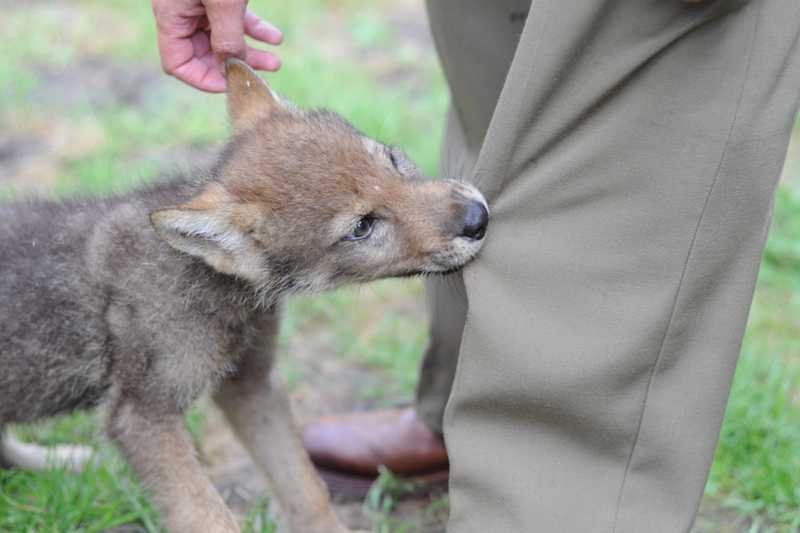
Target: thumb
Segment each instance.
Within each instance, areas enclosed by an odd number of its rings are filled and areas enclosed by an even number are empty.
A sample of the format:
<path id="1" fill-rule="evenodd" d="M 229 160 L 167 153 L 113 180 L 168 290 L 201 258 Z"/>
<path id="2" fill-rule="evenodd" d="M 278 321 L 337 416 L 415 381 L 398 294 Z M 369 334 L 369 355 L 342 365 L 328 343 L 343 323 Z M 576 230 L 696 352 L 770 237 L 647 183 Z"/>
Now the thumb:
<path id="1" fill-rule="evenodd" d="M 210 28 L 210 39 L 212 51 L 218 56 L 225 57 L 232 56 L 244 59 L 246 54 L 246 46 L 244 36 L 244 20 L 246 8 L 246 0 L 205 0 L 204 3 Z"/>

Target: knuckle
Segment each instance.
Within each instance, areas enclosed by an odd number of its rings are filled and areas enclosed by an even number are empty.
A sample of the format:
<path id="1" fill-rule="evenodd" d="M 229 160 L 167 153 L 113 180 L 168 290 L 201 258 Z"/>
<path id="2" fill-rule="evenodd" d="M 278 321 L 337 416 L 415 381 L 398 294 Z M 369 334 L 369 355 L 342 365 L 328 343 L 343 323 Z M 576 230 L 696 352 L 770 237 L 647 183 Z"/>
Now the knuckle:
<path id="1" fill-rule="evenodd" d="M 237 42 L 228 40 L 219 40 L 214 43 L 213 46 L 214 51 L 218 53 L 229 54 L 238 54 L 241 50 L 241 46 Z"/>
<path id="2" fill-rule="evenodd" d="M 209 0 L 206 2 L 206 6 L 216 8 L 220 10 L 230 10 L 236 8 L 240 6 L 244 6 L 244 2 L 241 0 Z"/>

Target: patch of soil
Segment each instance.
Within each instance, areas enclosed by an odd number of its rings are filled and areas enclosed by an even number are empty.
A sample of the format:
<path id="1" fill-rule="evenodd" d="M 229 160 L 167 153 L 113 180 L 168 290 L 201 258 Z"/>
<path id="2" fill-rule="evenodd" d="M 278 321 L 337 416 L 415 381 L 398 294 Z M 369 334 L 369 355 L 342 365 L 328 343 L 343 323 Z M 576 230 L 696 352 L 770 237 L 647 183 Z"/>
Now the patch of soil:
<path id="1" fill-rule="evenodd" d="M 116 63 L 104 57 L 83 57 L 66 67 L 41 67 L 37 69 L 38 84 L 33 96 L 34 100 L 40 100 L 55 104 L 66 109 L 87 105 L 94 109 L 118 105 L 142 107 L 148 102 L 157 101 L 168 78 L 151 64 L 141 65 Z"/>
<path id="2" fill-rule="evenodd" d="M 14 135 L 4 131 L 0 136 L 0 184 L 17 188 L 21 185 L 29 184 L 31 189 L 35 183 L 37 188 L 48 189 L 52 186 L 56 173 L 56 166 L 53 162 L 51 157 L 42 157 L 51 150 L 45 140 L 37 136 L 26 134 Z"/>

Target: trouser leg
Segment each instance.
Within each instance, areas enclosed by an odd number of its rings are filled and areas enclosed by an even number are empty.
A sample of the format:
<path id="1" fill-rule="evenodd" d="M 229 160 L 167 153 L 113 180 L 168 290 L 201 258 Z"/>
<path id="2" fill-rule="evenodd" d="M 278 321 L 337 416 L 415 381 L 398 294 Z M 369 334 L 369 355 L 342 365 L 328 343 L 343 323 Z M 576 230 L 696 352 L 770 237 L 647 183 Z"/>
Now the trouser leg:
<path id="1" fill-rule="evenodd" d="M 457 94 L 447 115 L 441 158 L 441 176 L 470 181 L 481 145 L 518 42 L 531 0 L 503 0 L 492 2 L 470 0 L 459 2 L 457 6 L 450 2 L 429 2 L 427 6 L 434 37 L 449 84 Z M 417 414 L 430 429 L 441 435 L 443 416 L 455 373 L 466 312 L 466 298 L 461 274 L 457 273 L 443 278 L 431 278 L 426 283 L 427 300 L 430 318 L 429 341 L 421 365 L 415 403 Z M 453 53 L 470 55 L 473 69 L 457 69 L 448 61 Z M 453 12 L 460 13 L 454 25 Z M 462 88 L 471 88 L 466 95 Z"/>
<path id="2" fill-rule="evenodd" d="M 797 105 L 799 4 L 795 0 L 711 1 L 689 6 L 679 1 L 601 0 L 567 3 L 556 0 L 535 1 L 478 157 L 473 178 L 490 199 L 492 220 L 482 254 L 463 274 L 468 309 L 459 361 L 443 427 L 451 462 L 451 531 L 681 531 L 690 528 L 713 455 L 751 299 L 777 180 Z M 466 55 L 453 48 L 443 62 L 453 70 L 474 68 Z M 470 99 L 470 86 L 453 87 L 455 109 Z"/>
<path id="3" fill-rule="evenodd" d="M 429 311 L 431 315 L 430 330 L 430 340 L 421 365 L 415 405 L 417 414 L 422 421 L 434 432 L 441 435 L 443 431 L 442 424 L 445 407 L 449 396 L 456 367 L 466 312 L 466 302 L 462 278 L 458 273 L 447 277 L 428 280 L 426 287 Z"/>

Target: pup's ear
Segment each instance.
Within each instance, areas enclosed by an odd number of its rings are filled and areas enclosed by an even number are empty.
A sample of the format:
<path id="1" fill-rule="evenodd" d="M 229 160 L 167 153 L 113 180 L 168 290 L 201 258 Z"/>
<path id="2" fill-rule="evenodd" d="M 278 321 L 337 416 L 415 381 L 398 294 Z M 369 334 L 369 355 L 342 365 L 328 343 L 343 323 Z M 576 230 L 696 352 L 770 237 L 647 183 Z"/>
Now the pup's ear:
<path id="1" fill-rule="evenodd" d="M 225 203 L 218 198 L 219 193 L 214 189 L 210 189 L 184 205 L 160 209 L 150 213 L 150 221 L 159 237 L 176 250 L 200 258 L 217 271 L 250 279 L 258 276 L 258 254 L 249 238 L 244 231 L 229 221 L 226 211 Z"/>
<path id="2" fill-rule="evenodd" d="M 230 57 L 226 62 L 227 96 L 229 115 L 234 131 L 239 132 L 252 127 L 258 120 L 267 116 L 281 105 L 272 92 L 265 81 L 259 76 L 243 61 Z"/>
<path id="3" fill-rule="evenodd" d="M 157 233 L 164 241 L 177 250 L 202 259 L 214 269 L 227 274 L 235 274 L 235 255 L 243 246 L 243 236 L 221 220 L 219 214 L 210 209 L 194 209 L 180 206 L 156 210 L 150 214 L 150 220 Z"/>

